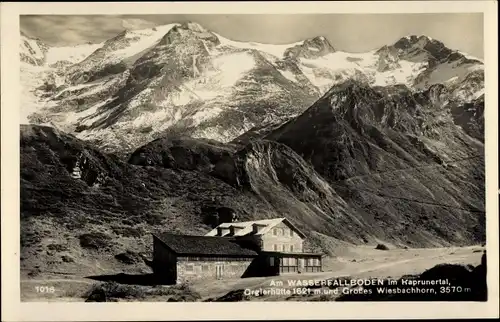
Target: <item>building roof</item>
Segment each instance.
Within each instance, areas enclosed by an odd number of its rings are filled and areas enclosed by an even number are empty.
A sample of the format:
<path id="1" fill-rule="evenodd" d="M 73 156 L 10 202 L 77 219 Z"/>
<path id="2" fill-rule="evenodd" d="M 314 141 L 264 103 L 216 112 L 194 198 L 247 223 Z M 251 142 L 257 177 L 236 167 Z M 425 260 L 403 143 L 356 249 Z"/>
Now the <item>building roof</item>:
<path id="1" fill-rule="evenodd" d="M 301 236 L 304 238 L 305 236 L 302 232 L 295 227 L 290 221 L 285 218 L 274 218 L 272 219 L 267 219 L 254 221 L 236 222 L 223 223 L 219 225 L 215 228 L 206 234 L 205 236 L 218 236 L 218 228 L 224 228 L 227 230 L 221 236 L 233 236 L 235 237 L 240 236 L 244 236 L 253 233 L 253 225 L 263 226 L 256 235 L 262 235 L 268 232 L 274 227 L 282 222 L 284 222 L 291 227 Z M 229 226 L 241 227 L 243 228 L 230 235 Z"/>
<path id="2" fill-rule="evenodd" d="M 280 257 L 324 257 L 327 255 L 322 253 L 304 252 L 291 252 L 273 251 L 263 251 L 260 253 L 268 255 L 272 255 Z"/>
<path id="3" fill-rule="evenodd" d="M 152 234 L 161 241 L 169 248 L 178 255 L 197 255 L 220 256 L 244 256 L 253 257 L 259 255 L 256 251 L 245 247 L 231 238 L 219 237 L 202 236 L 184 235 L 180 235 L 168 233 L 162 233 L 158 234 Z"/>

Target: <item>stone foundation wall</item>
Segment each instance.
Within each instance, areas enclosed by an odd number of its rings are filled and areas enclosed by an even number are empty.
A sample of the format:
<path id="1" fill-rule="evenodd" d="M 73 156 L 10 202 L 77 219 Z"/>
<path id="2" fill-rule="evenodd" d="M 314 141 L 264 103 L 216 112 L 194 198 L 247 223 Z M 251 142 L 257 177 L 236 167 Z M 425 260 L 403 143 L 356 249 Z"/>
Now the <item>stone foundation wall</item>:
<path id="1" fill-rule="evenodd" d="M 242 277 L 245 272 L 252 262 L 252 259 L 247 259 L 243 260 L 212 261 L 203 260 L 205 261 L 199 261 L 179 260 L 177 263 L 177 283 L 178 283 L 200 279 L 211 279 L 215 280 L 217 279 L 238 278 Z"/>

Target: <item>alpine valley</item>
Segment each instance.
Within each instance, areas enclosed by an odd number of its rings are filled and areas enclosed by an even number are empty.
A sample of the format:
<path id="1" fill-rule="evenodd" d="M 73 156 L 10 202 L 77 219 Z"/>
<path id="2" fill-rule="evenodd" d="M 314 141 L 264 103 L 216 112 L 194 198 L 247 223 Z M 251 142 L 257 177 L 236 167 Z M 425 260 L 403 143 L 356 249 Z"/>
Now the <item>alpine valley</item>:
<path id="1" fill-rule="evenodd" d="M 241 220 L 286 217 L 307 234 L 311 250 L 321 250 L 334 257 L 338 245 L 375 245 L 381 242 L 395 248 L 458 246 L 481 244 L 485 241 L 484 99 L 484 62 L 426 36 L 408 36 L 366 53 L 350 53 L 338 50 L 322 35 L 291 44 L 266 44 L 232 41 L 193 22 L 166 25 L 144 30 L 127 30 L 99 44 L 83 44 L 71 47 L 53 47 L 22 34 L 20 47 L 22 95 L 21 156 L 21 266 L 23 274 L 34 275 L 56 271 L 97 273 L 107 271 L 147 271 L 146 265 L 137 256 L 150 253 L 149 231 L 166 230 L 199 235 L 211 229 L 211 217 L 232 208 Z M 129 262 L 119 260 L 118 254 L 127 254 Z"/>

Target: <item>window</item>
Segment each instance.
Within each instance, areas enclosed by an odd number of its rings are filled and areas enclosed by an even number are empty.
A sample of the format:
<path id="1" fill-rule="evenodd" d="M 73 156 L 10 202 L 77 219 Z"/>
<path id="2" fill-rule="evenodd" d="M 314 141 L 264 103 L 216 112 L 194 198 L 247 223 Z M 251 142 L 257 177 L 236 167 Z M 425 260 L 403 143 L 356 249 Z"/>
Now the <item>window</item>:
<path id="1" fill-rule="evenodd" d="M 292 231 L 290 228 L 290 237 L 293 237 L 294 235 L 293 229 Z"/>
<path id="2" fill-rule="evenodd" d="M 277 228 L 273 229 L 273 235 L 275 235 L 276 237 L 277 233 L 277 229 L 275 229 Z"/>
<path id="3" fill-rule="evenodd" d="M 314 266 L 314 259 L 312 258 L 310 258 L 308 262 L 309 262 L 308 266 Z"/>
<path id="4" fill-rule="evenodd" d="M 286 250 L 286 246 L 284 243 L 282 246 L 282 251 L 285 252 Z"/>
<path id="5" fill-rule="evenodd" d="M 294 248 L 293 245 L 290 245 L 290 252 L 293 252 Z"/>
<path id="6" fill-rule="evenodd" d="M 283 266 L 288 266 L 288 258 L 283 258 Z"/>
<path id="7" fill-rule="evenodd" d="M 207 264 L 203 265 L 202 266 L 202 272 L 208 272 L 209 270 L 209 265 L 205 265 Z"/>
<path id="8" fill-rule="evenodd" d="M 269 260 L 270 258 L 270 266 L 274 266 L 274 257 L 270 257 Z"/>
<path id="9" fill-rule="evenodd" d="M 194 272 L 194 264 L 187 264 L 186 267 L 186 272 Z"/>
<path id="10" fill-rule="evenodd" d="M 278 245 L 274 244 L 273 247 L 274 251 L 277 251 L 278 249 Z"/>
<path id="11" fill-rule="evenodd" d="M 296 259 L 294 258 L 290 258 L 289 263 L 290 266 L 296 266 L 297 264 Z"/>

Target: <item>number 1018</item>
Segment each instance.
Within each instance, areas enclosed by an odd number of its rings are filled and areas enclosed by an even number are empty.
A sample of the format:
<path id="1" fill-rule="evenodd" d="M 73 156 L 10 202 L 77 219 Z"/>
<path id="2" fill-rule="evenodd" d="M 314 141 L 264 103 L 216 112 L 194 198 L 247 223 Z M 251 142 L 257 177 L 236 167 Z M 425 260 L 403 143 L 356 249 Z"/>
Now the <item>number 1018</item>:
<path id="1" fill-rule="evenodd" d="M 55 291 L 55 290 L 54 286 L 35 286 L 36 292 L 41 293 L 54 293 Z"/>

